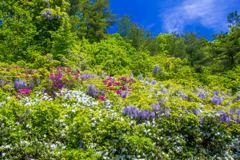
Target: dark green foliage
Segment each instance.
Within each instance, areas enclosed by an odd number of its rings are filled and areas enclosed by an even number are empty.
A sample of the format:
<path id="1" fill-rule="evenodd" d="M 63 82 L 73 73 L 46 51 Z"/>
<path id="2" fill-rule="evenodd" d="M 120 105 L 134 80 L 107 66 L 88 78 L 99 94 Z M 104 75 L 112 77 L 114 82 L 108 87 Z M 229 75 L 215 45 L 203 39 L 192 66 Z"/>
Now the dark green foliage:
<path id="1" fill-rule="evenodd" d="M 159 53 L 161 54 L 165 54 L 170 55 L 176 57 L 182 58 L 186 58 L 187 56 L 185 52 L 185 48 L 184 41 L 183 39 L 178 37 L 177 35 L 171 34 L 161 34 L 156 37 L 156 40 L 159 45 Z"/>
<path id="2" fill-rule="evenodd" d="M 230 13 L 227 18 L 228 22 L 230 23 L 230 27 L 240 27 L 240 16 L 237 11 L 233 11 L 235 12 Z"/>
<path id="3" fill-rule="evenodd" d="M 90 40 L 91 42 L 98 41 L 105 38 L 106 33 L 107 31 L 107 27 L 109 27 L 113 22 L 113 16 L 110 12 L 109 8 L 109 4 L 108 0 L 93 0 L 95 1 L 87 0 L 81 0 L 83 1 L 77 0 L 72 0 L 70 1 L 71 7 L 69 13 L 72 17 L 73 18 L 74 28 L 80 38 L 86 38 Z"/>
<path id="4" fill-rule="evenodd" d="M 151 39 L 150 33 L 146 31 L 142 28 L 138 26 L 139 25 L 133 23 L 128 16 L 123 16 L 125 17 L 120 18 L 118 25 L 118 33 L 123 37 L 124 37 L 131 42 L 132 46 L 136 48 L 138 50 L 142 49 L 142 47 L 146 47 L 148 45 L 149 41 L 147 41 L 150 37 Z"/>
<path id="5" fill-rule="evenodd" d="M 218 35 L 215 42 L 212 42 L 212 52 L 213 60 L 217 63 L 219 63 L 218 69 L 222 71 L 230 69 L 232 69 L 238 65 L 240 61 L 240 28 L 234 27 L 232 27 L 230 32 L 226 34 L 222 34 Z"/>
<path id="6" fill-rule="evenodd" d="M 185 46 L 185 51 L 187 55 L 187 58 L 191 66 L 194 67 L 200 66 L 205 63 L 206 57 L 204 54 L 203 49 L 207 43 L 207 41 L 203 38 L 199 38 L 193 33 L 188 33 L 183 36 Z"/>
<path id="7" fill-rule="evenodd" d="M 2 19 L 2 24 L 0 32 L 1 41 L 0 46 L 0 50 L 1 60 L 9 61 L 14 62 L 23 60 L 32 61 L 38 56 L 43 55 L 50 53 L 55 57 L 62 54 L 66 55 L 73 42 L 75 38 L 74 33 L 70 32 L 71 30 L 71 25 L 69 22 L 69 18 L 66 12 L 68 8 L 68 2 L 64 0 L 61 0 L 53 2 L 35 0 L 31 2 L 21 1 L 13 1 L 1 1 L 0 4 L 1 10 L 0 15 L 0 19 Z"/>

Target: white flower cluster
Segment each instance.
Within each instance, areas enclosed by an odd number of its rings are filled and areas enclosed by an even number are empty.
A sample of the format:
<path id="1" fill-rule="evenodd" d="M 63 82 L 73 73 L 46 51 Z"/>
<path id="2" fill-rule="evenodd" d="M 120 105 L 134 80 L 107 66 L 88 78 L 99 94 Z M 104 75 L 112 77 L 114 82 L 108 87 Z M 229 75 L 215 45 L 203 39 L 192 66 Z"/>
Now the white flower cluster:
<path id="1" fill-rule="evenodd" d="M 103 104 L 102 106 L 104 107 L 102 108 L 109 109 L 113 106 L 112 105 L 110 100 L 106 100 Z"/>
<path id="2" fill-rule="evenodd" d="M 19 102 L 23 105 L 26 106 L 31 106 L 36 105 L 42 102 L 43 101 L 51 101 L 54 99 L 51 97 L 46 93 L 42 94 L 43 93 L 37 93 L 35 98 L 27 97 L 22 98 Z"/>
<path id="3" fill-rule="evenodd" d="M 60 94 L 63 95 L 63 99 L 67 101 L 65 102 L 71 101 L 71 106 L 75 106 L 84 105 L 89 107 L 93 106 L 98 105 L 98 102 L 93 98 L 87 95 L 83 92 L 79 90 L 80 91 L 68 90 L 62 90 Z M 67 106 L 70 104 L 66 103 L 62 105 Z"/>
<path id="4" fill-rule="evenodd" d="M 93 106 L 98 105 L 98 102 L 93 98 L 87 95 L 83 92 L 82 91 L 68 90 L 64 89 L 58 93 L 55 94 L 59 97 L 61 97 L 62 95 L 64 101 L 66 102 L 61 105 L 68 107 L 74 107 L 82 105 L 87 106 Z M 42 102 L 43 101 L 51 101 L 54 99 L 51 97 L 46 93 L 42 94 L 43 93 L 37 93 L 35 98 L 27 97 L 22 98 L 19 102 L 23 105 L 27 106 L 31 106 L 36 105 Z M 110 102 L 107 102 L 106 104 L 106 108 L 110 107 Z M 1 103 L 0 105 L 1 107 Z"/>

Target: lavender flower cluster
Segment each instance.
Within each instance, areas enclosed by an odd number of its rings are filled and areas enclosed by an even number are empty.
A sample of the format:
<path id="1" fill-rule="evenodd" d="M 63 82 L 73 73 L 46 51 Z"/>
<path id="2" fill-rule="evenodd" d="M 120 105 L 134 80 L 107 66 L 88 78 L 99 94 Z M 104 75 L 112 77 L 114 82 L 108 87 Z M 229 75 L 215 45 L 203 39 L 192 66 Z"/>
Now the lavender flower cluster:
<path id="1" fill-rule="evenodd" d="M 198 97 L 201 99 L 205 99 L 207 97 L 207 93 L 202 91 L 200 93 L 199 91 Z"/>
<path id="2" fill-rule="evenodd" d="M 156 113 L 151 111 L 145 110 L 141 110 L 137 108 L 129 106 L 127 107 L 125 107 L 122 112 L 124 113 L 122 114 L 128 115 L 132 118 L 141 119 L 149 119 L 154 118 L 156 117 Z"/>
<path id="3" fill-rule="evenodd" d="M 212 96 L 211 102 L 212 104 L 221 105 L 223 103 L 224 99 L 223 97 L 215 96 L 213 98 Z"/>
<path id="4" fill-rule="evenodd" d="M 95 74 L 81 74 L 80 79 L 82 80 L 86 80 L 91 79 L 97 77 L 97 75 Z"/>
<path id="5" fill-rule="evenodd" d="M 226 112 L 222 110 L 218 111 L 219 112 L 214 113 L 214 115 L 219 116 L 219 120 L 223 123 L 227 123 L 229 125 L 234 123 L 239 124 L 240 124 L 240 108 L 236 109 L 232 109 L 231 108 L 230 113 Z M 202 117 L 200 121 L 200 124 L 203 125 L 205 121 L 205 117 Z"/>
<path id="6" fill-rule="evenodd" d="M 51 9 L 50 11 L 49 9 L 45 11 L 40 13 L 41 16 L 44 17 L 48 20 L 52 20 L 56 19 L 57 20 L 61 18 L 61 16 L 55 16 L 53 15 Z"/>
<path id="7" fill-rule="evenodd" d="M 179 90 L 176 94 L 182 98 L 184 100 L 189 100 L 189 96 L 185 94 L 180 91 Z"/>
<path id="8" fill-rule="evenodd" d="M 159 104 L 154 104 L 154 103 L 151 105 L 154 111 L 142 110 L 138 108 L 130 106 L 125 107 L 122 111 L 122 112 L 124 115 L 128 115 L 132 118 L 136 119 L 147 120 L 156 118 L 158 114 L 162 114 L 166 116 L 167 118 L 170 114 L 171 110 L 169 109 L 165 109 L 161 110 L 161 108 Z"/>
<path id="9" fill-rule="evenodd" d="M 5 83 L 5 81 L 1 79 L 0 80 L 0 85 L 4 85 Z"/>
<path id="10" fill-rule="evenodd" d="M 152 72 L 154 75 L 158 73 L 160 69 L 158 66 L 155 66 Z"/>
<path id="11" fill-rule="evenodd" d="M 220 114 L 220 121 L 226 123 L 231 124 L 231 122 L 235 123 L 240 124 L 240 109 L 234 109 L 236 110 L 231 110 L 230 113 L 225 113 L 227 112 L 220 110 L 222 111 L 217 112 Z M 237 115 L 237 117 L 235 116 L 233 115 Z"/>
<path id="12" fill-rule="evenodd" d="M 95 98 L 99 95 L 103 95 L 106 94 L 102 91 L 98 89 L 93 85 L 89 85 L 88 88 L 87 92 L 85 93 L 88 95 Z"/>
<path id="13" fill-rule="evenodd" d="M 26 88 L 27 86 L 26 82 L 21 79 L 16 79 L 14 82 L 14 87 L 18 89 Z"/>
<path id="14" fill-rule="evenodd" d="M 240 100 L 240 94 L 236 95 L 238 96 L 232 101 L 235 102 Z"/>

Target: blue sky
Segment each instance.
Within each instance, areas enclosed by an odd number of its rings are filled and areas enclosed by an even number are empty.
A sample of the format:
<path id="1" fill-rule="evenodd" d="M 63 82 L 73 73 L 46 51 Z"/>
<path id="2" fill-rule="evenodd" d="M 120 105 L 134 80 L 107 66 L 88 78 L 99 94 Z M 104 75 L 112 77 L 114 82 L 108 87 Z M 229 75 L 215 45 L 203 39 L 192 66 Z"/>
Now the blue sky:
<path id="1" fill-rule="evenodd" d="M 151 32 L 156 35 L 160 33 L 168 33 L 175 32 L 179 33 L 190 32 L 196 32 L 198 35 L 203 36 L 209 39 L 212 39 L 212 35 L 217 33 L 226 32 L 228 31 L 227 22 L 227 14 L 235 10 L 240 11 L 240 0 L 110 0 L 111 11 L 119 16 L 128 15 L 133 21 Z M 116 27 L 112 27 L 109 31 L 112 33 L 116 31 Z"/>

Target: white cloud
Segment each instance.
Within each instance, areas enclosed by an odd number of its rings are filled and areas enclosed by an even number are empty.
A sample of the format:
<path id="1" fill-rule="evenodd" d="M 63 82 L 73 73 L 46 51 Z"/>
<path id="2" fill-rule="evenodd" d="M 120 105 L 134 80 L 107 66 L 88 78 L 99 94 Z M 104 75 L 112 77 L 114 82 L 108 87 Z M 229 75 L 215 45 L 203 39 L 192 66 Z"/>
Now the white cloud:
<path id="1" fill-rule="evenodd" d="M 234 0 L 183 0 L 183 2 L 179 5 L 172 8 L 169 8 L 165 10 L 161 16 L 163 19 L 163 27 L 165 31 L 170 32 L 176 32 L 180 33 L 184 31 L 186 26 L 193 23 L 197 23 L 201 24 L 201 25 L 219 32 L 220 31 L 225 31 L 227 30 L 227 26 L 226 17 L 228 13 L 232 11 L 231 9 Z"/>

